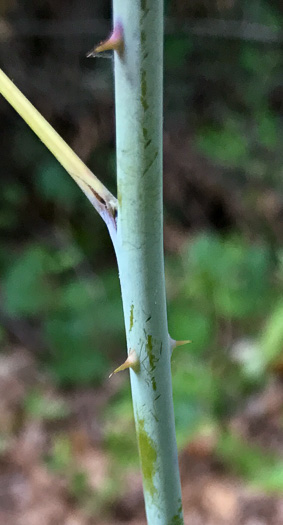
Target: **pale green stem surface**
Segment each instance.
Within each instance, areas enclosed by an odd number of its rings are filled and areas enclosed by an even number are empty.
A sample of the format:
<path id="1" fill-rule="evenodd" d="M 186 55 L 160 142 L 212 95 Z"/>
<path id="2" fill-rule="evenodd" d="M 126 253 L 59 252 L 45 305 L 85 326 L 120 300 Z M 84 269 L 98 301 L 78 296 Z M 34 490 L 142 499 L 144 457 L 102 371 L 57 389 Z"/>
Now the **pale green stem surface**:
<path id="1" fill-rule="evenodd" d="M 124 33 L 124 55 L 115 55 L 115 75 L 118 199 L 117 237 L 114 242 L 119 268 L 126 330 L 128 351 L 135 349 L 140 365 L 138 371 L 130 370 L 134 414 L 142 469 L 147 519 L 149 525 L 179 525 L 183 524 L 180 484 L 173 407 L 170 360 L 171 352 L 169 342 L 166 308 L 163 244 L 162 168 L 163 46 L 163 0 L 114 0 L 114 22 L 122 25 Z"/>

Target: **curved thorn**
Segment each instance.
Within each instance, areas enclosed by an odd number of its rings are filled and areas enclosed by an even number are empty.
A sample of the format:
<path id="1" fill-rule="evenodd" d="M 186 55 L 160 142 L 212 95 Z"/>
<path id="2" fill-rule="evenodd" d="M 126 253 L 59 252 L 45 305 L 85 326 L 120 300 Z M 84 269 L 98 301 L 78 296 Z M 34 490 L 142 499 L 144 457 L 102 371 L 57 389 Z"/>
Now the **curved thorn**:
<path id="1" fill-rule="evenodd" d="M 169 334 L 169 341 L 171 350 L 171 354 L 176 347 L 185 345 L 186 344 L 192 343 L 192 341 L 190 340 L 183 340 L 177 341 L 171 338 Z"/>
<path id="2" fill-rule="evenodd" d="M 114 374 L 127 369 L 130 368 L 137 371 L 139 363 L 135 350 L 131 349 L 127 358 L 124 363 L 114 370 L 109 376 L 110 379 Z"/>
<path id="3" fill-rule="evenodd" d="M 193 342 L 190 340 L 181 340 L 179 341 L 175 341 L 175 347 L 180 346 L 181 346 L 188 344 Z"/>
<path id="4" fill-rule="evenodd" d="M 110 36 L 107 40 L 103 41 L 97 46 L 94 47 L 91 51 L 87 53 L 86 57 L 94 57 L 97 55 L 106 51 L 112 50 L 117 51 L 119 55 L 122 55 L 124 50 L 124 38 L 122 24 L 118 21 L 115 25 L 113 30 Z"/>

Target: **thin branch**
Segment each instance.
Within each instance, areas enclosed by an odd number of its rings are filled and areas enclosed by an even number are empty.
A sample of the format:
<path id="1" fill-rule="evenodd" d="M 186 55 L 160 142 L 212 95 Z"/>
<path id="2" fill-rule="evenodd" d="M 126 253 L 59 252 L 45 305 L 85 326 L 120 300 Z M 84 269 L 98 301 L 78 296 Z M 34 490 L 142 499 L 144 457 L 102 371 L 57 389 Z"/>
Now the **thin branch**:
<path id="1" fill-rule="evenodd" d="M 82 190 L 95 208 L 107 224 L 111 237 L 112 237 L 116 228 L 115 219 L 117 204 L 117 200 L 99 180 L 52 127 L 5 74 L 1 69 L 0 72 L 0 92 L 25 121 L 66 170 Z"/>

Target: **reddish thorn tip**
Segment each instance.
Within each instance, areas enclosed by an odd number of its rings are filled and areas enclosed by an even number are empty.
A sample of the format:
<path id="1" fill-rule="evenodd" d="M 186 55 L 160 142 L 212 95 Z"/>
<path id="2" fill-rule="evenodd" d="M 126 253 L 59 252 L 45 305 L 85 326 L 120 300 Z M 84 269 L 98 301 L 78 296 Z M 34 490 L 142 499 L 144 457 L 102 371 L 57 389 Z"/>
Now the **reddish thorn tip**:
<path id="1" fill-rule="evenodd" d="M 121 56 L 124 50 L 124 36 L 122 24 L 118 21 L 115 25 L 113 30 L 110 36 L 107 40 L 103 41 L 86 55 L 88 57 L 94 57 L 98 54 L 103 52 L 111 50 L 116 51 Z"/>

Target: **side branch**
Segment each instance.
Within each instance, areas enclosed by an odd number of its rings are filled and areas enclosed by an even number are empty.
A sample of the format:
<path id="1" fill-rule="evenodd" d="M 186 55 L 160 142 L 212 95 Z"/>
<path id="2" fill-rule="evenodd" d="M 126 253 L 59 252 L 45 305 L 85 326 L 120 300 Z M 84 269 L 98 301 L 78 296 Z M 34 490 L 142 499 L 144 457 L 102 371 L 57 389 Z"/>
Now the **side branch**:
<path id="1" fill-rule="evenodd" d="M 83 162 L 68 145 L 54 129 L 13 83 L 1 69 L 0 72 L 0 92 L 4 97 L 25 121 L 29 126 L 65 169 L 83 191 L 105 222 L 108 227 L 111 236 L 113 236 L 116 229 L 116 218 L 117 200 Z"/>

